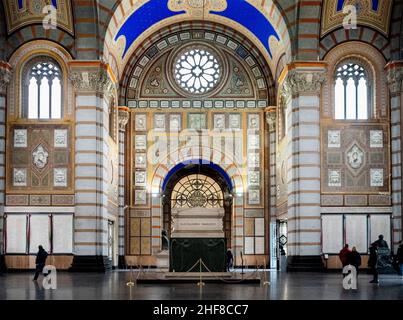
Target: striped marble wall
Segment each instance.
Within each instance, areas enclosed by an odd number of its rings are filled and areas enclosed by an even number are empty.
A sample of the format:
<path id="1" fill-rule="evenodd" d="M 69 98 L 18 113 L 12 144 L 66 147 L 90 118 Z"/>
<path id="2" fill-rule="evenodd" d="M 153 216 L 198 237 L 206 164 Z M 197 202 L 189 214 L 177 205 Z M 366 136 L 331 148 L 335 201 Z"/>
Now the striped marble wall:
<path id="1" fill-rule="evenodd" d="M 319 63 L 316 65 L 296 67 L 288 73 L 285 85 L 289 87 L 292 98 L 287 108 L 288 116 L 288 144 L 287 148 L 288 170 L 287 178 L 288 190 L 288 256 L 298 256 L 321 255 L 321 220 L 320 197 L 320 93 L 321 85 L 324 80 L 324 65 Z"/>
<path id="2" fill-rule="evenodd" d="M 107 256 L 108 204 L 108 183 L 106 179 L 108 162 L 108 147 L 107 140 L 109 133 L 105 125 L 108 121 L 109 100 L 105 93 L 110 89 L 111 84 L 106 70 L 102 64 L 72 66 L 72 73 L 73 85 L 76 91 L 76 130 L 75 169 L 76 175 L 75 180 L 76 200 L 74 234 L 74 255 L 79 256 Z"/>
<path id="3" fill-rule="evenodd" d="M 5 147 L 6 143 L 5 139 L 6 127 L 6 101 L 7 87 L 9 83 L 11 75 L 11 68 L 7 62 L 0 61 L 0 253 L 3 253 L 4 248 L 3 247 L 3 219 L 5 200 Z"/>
<path id="4" fill-rule="evenodd" d="M 392 179 L 392 195 L 393 217 L 393 235 L 394 247 L 397 248 L 397 245 L 402 238 L 402 215 L 401 211 L 402 207 L 402 156 L 401 117 L 402 97 L 403 63 L 390 63 L 387 67 L 388 75 L 387 75 L 390 92 L 391 136 L 391 157 Z"/>

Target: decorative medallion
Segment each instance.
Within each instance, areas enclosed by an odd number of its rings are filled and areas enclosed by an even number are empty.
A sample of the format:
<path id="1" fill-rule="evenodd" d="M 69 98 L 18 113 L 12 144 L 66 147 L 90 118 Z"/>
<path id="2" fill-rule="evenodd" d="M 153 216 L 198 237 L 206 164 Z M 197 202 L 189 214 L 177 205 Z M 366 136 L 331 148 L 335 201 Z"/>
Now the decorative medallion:
<path id="1" fill-rule="evenodd" d="M 348 163 L 351 168 L 356 170 L 360 168 L 363 164 L 364 160 L 364 153 L 355 143 L 352 148 L 347 152 L 347 157 Z"/>
<path id="2" fill-rule="evenodd" d="M 39 145 L 33 152 L 32 157 L 33 155 L 33 162 L 35 166 L 39 169 L 42 169 L 47 165 L 48 161 L 48 157 L 49 155 L 42 145 Z"/>

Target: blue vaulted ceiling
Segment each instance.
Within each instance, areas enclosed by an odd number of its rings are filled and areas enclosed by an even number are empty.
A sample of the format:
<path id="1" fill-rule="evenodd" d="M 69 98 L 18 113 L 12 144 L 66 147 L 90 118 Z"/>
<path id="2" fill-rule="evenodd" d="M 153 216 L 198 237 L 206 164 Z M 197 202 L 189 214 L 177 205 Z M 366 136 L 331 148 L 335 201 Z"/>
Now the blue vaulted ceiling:
<path id="1" fill-rule="evenodd" d="M 220 16 L 235 21 L 243 26 L 256 36 L 266 49 L 271 58 L 272 54 L 269 44 L 269 39 L 272 35 L 280 42 L 280 37 L 269 20 L 265 16 L 262 12 L 245 0 L 229 0 L 226 9 L 222 11 L 210 11 L 209 14 Z M 126 43 L 122 58 L 124 58 L 128 50 L 138 37 L 149 28 L 163 20 L 175 16 L 186 14 L 186 11 L 171 11 L 168 7 L 168 0 L 151 0 L 144 4 L 127 19 L 119 30 L 115 38 L 115 41 L 123 35 L 126 39 Z"/>

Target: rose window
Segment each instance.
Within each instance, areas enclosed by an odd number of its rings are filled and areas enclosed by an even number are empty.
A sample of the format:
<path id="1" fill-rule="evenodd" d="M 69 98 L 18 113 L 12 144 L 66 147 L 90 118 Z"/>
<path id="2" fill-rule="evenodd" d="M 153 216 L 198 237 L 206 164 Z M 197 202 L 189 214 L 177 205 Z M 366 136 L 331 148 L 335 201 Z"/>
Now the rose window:
<path id="1" fill-rule="evenodd" d="M 217 84 L 220 78 L 221 70 L 218 60 L 212 53 L 205 49 L 189 49 L 180 55 L 175 64 L 174 75 L 177 82 L 183 89 L 192 94 L 203 94 L 213 89 Z"/>

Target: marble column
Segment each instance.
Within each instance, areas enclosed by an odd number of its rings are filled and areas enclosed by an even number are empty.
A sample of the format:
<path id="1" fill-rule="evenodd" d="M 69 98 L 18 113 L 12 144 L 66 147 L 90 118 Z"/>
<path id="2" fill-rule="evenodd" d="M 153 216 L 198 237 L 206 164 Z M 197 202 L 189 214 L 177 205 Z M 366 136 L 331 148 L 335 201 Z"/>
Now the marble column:
<path id="1" fill-rule="evenodd" d="M 269 140 L 268 151 L 269 149 L 268 169 L 269 170 L 265 169 L 265 174 L 268 179 L 264 181 L 269 181 L 269 194 L 267 195 L 269 198 L 269 212 L 266 230 L 269 230 L 268 237 L 269 235 L 269 246 L 270 268 L 276 268 L 277 264 L 277 249 L 276 226 L 276 187 L 277 183 L 276 178 L 276 137 L 277 107 L 271 106 L 266 109 L 266 120 L 268 127 L 268 132 Z"/>
<path id="2" fill-rule="evenodd" d="M 109 114 L 109 101 L 112 94 L 114 85 L 108 73 L 106 65 L 98 61 L 75 61 L 70 64 L 70 76 L 75 92 L 75 117 L 76 121 L 75 132 L 75 193 L 76 201 L 74 223 L 74 260 L 70 271 L 106 271 L 111 267 L 110 261 L 107 257 L 108 253 L 108 164 L 108 140 L 109 134 L 107 125 Z"/>
<path id="3" fill-rule="evenodd" d="M 123 106 L 118 108 L 119 132 L 119 190 L 119 203 L 118 201 L 119 209 L 119 214 L 118 227 L 119 233 L 118 237 L 119 255 L 119 268 L 123 268 L 126 266 L 125 259 L 125 220 L 125 210 L 126 206 L 125 199 L 125 136 L 126 126 L 129 120 L 129 108 Z"/>
<path id="4" fill-rule="evenodd" d="M 403 217 L 401 213 L 402 205 L 402 192 L 403 188 L 402 171 L 402 131 L 401 124 L 403 119 L 402 106 L 402 92 L 403 88 L 402 84 L 403 78 L 403 61 L 395 61 L 389 63 L 386 67 L 388 84 L 390 93 L 391 137 L 391 157 L 392 179 L 392 199 L 393 221 L 393 238 L 395 251 L 397 250 L 398 244 L 402 239 L 402 222 Z"/>
<path id="5" fill-rule="evenodd" d="M 287 185 L 288 217 L 288 271 L 299 270 L 306 263 L 315 266 L 321 266 L 321 219 L 320 186 L 321 171 L 320 148 L 320 97 L 322 85 L 325 81 L 326 69 L 324 63 L 305 63 L 301 62 L 289 66 L 284 85 L 287 93 L 291 95 L 291 99 L 287 99 L 288 103 L 287 110 L 288 114 L 287 135 Z"/>
<path id="6" fill-rule="evenodd" d="M 7 89 L 11 79 L 11 73 L 12 67 L 6 62 L 0 60 L 0 269 L 3 269 L 5 267 L 5 263 L 3 253 L 5 252 L 4 243 L 4 232 L 3 232 L 4 222 L 3 215 L 4 217 L 5 194 L 5 151 L 6 139 L 5 135 L 6 131 L 6 111 Z"/>

